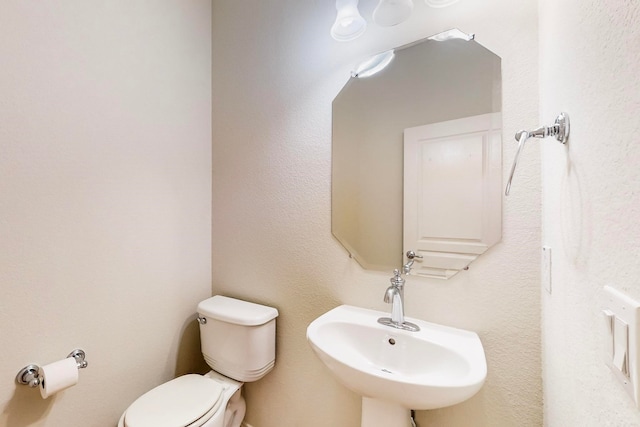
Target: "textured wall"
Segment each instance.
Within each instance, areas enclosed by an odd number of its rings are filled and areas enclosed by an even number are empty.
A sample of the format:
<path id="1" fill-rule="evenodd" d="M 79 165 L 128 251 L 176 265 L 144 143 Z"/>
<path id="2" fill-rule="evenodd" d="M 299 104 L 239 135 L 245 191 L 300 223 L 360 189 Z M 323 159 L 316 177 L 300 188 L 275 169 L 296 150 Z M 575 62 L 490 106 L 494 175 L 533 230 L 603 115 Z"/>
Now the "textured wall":
<path id="1" fill-rule="evenodd" d="M 363 271 L 330 235 L 331 102 L 346 81 L 352 66 L 368 55 L 453 27 L 478 34 L 476 40 L 503 58 L 504 169 L 507 173 L 516 147 L 512 137 L 517 129 L 538 124 L 537 2 L 497 0 L 478 2 L 463 0 L 448 9 L 428 9 L 423 1 L 415 1 L 415 11 L 410 21 L 389 30 L 373 26 L 357 41 L 340 45 L 328 35 L 335 16 L 334 1 L 264 0 L 213 0 L 213 291 L 275 306 L 279 309 L 277 368 L 261 381 L 247 385 L 248 410 L 247 421 L 255 427 L 352 427 L 359 424 L 360 399 L 334 381 L 306 343 L 305 328 L 316 316 L 342 303 L 387 310 L 382 300 L 390 274 Z M 474 263 L 471 269 L 446 282 L 410 277 L 406 286 L 407 312 L 410 316 L 478 331 L 486 349 L 489 372 L 485 388 L 469 402 L 448 409 L 417 414 L 420 426 L 501 427 L 541 425 L 539 248 L 540 244 L 540 191 L 539 150 L 528 146 L 510 196 L 504 201 L 503 240 Z M 360 1 L 365 17 L 369 20 L 375 1 Z"/>
<path id="2" fill-rule="evenodd" d="M 552 140 L 543 142 L 543 240 L 553 251 L 552 294 L 543 293 L 543 374 L 545 402 L 545 424 L 551 427 L 580 426 L 640 426 L 640 413 L 602 360 L 600 308 L 603 300 L 602 285 L 609 284 L 640 300 L 640 264 L 638 260 L 640 244 L 639 200 L 640 176 L 639 112 L 640 104 L 640 57 L 637 52 L 640 41 L 640 5 L 637 1 L 543 0 L 541 4 L 541 119 L 551 123 L 559 111 L 570 113 L 572 127 L 569 147 L 564 147 Z"/>
<path id="3" fill-rule="evenodd" d="M 141 393 L 183 371 L 193 369 L 201 359 L 194 313 L 197 302 L 210 295 L 211 107 L 210 2 L 118 0 L 108 2 L 8 0 L 0 2 L 0 244 L 0 426 L 113 427 L 124 409 Z M 90 366 L 81 372 L 79 385 L 44 401 L 37 390 L 14 384 L 17 371 L 30 362 L 46 364 L 64 357 L 77 346 L 85 349 Z"/>

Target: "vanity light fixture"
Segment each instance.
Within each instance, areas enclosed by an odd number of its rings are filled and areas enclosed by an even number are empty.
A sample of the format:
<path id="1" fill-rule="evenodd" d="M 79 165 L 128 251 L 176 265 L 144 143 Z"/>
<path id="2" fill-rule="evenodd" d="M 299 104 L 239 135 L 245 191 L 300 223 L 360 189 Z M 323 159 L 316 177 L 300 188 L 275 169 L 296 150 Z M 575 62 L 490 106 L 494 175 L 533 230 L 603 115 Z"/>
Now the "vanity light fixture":
<path id="1" fill-rule="evenodd" d="M 364 78 L 369 77 L 381 71 L 389 65 L 392 61 L 395 56 L 395 51 L 392 49 L 376 55 L 366 60 L 359 65 L 355 70 L 351 72 L 351 76 L 355 78 Z"/>
<path id="2" fill-rule="evenodd" d="M 403 22 L 409 18 L 413 10 L 414 6 L 412 0 L 380 0 L 378 5 L 373 12 L 373 21 L 377 24 L 384 27 L 394 26 Z"/>
<path id="3" fill-rule="evenodd" d="M 341 42 L 352 40 L 362 35 L 366 29 L 366 22 L 359 13 L 358 8 L 358 0 L 336 0 L 337 15 L 336 20 L 331 29 L 331 34 L 334 39 Z"/>
<path id="4" fill-rule="evenodd" d="M 336 19 L 331 29 L 331 35 L 336 41 L 344 42 L 353 40 L 361 36 L 366 31 L 367 23 L 358 10 L 358 0 L 336 0 L 336 6 L 337 14 Z M 413 0 L 378 0 L 378 4 L 373 12 L 372 17 L 374 22 L 379 25 L 385 27 L 395 26 L 407 20 L 413 11 L 414 7 Z M 460 0 L 425 0 L 425 3 L 432 8 L 443 8 L 458 2 Z"/>
<path id="5" fill-rule="evenodd" d="M 457 29 L 452 29 L 434 35 L 427 38 L 430 40 L 439 41 L 445 41 L 454 39 L 458 39 L 468 41 L 474 40 L 475 34 L 472 33 L 468 34 L 461 31 Z"/>

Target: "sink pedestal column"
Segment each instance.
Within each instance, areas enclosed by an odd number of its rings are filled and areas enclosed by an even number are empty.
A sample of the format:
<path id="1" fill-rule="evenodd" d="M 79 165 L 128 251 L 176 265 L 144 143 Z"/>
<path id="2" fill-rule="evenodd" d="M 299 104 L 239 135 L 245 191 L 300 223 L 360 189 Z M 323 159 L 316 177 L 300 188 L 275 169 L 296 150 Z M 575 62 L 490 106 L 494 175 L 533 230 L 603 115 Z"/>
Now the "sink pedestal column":
<path id="1" fill-rule="evenodd" d="M 361 427 L 410 427 L 410 410 L 396 404 L 373 398 L 363 397 L 362 402 L 362 418 Z"/>

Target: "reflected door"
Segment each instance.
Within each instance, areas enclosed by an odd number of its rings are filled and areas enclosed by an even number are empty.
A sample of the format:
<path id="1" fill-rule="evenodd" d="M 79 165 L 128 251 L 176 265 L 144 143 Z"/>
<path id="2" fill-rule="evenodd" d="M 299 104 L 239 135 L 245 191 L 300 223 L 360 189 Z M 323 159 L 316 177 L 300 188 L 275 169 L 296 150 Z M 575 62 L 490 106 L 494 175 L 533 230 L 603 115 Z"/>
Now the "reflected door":
<path id="1" fill-rule="evenodd" d="M 413 250 L 422 257 L 415 264 L 411 273 L 447 279 L 466 267 L 479 255 L 501 239 L 501 204 L 500 191 L 494 191 L 501 186 L 501 114 L 492 113 L 404 129 L 404 174 L 403 251 Z"/>

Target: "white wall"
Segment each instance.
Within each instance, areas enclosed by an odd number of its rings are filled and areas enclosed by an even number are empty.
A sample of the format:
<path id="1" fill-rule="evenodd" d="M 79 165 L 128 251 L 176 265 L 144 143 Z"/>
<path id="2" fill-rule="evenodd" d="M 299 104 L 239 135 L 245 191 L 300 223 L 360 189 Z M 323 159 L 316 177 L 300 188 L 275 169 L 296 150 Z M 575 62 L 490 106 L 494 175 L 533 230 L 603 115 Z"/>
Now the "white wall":
<path id="1" fill-rule="evenodd" d="M 114 426 L 123 410 L 141 393 L 179 373 L 199 367 L 200 355 L 194 312 L 198 301 L 210 295 L 211 111 L 210 2 L 119 0 L 106 2 L 7 0 L 0 2 L 0 302 L 0 426 Z M 61 359 L 77 346 L 85 349 L 90 366 L 81 372 L 79 385 L 45 401 L 40 398 L 38 390 L 14 384 L 16 373 L 30 362 L 45 364 Z"/>
<path id="2" fill-rule="evenodd" d="M 360 398 L 336 383 L 306 343 L 305 328 L 315 317 L 341 303 L 388 310 L 382 300 L 390 274 L 363 271 L 330 234 L 331 102 L 348 78 L 351 67 L 370 54 L 453 27 L 476 33 L 478 42 L 502 57 L 504 132 L 504 172 L 508 172 L 515 148 L 513 136 L 518 128 L 538 125 L 537 2 L 497 0 L 478 2 L 463 0 L 448 9 L 431 10 L 420 0 L 410 21 L 392 29 L 371 28 L 358 41 L 339 45 L 328 33 L 335 16 L 334 1 L 264 0 L 260 1 L 214 0 L 213 11 L 213 291 L 275 306 L 279 309 L 276 369 L 265 378 L 246 387 L 248 406 L 247 422 L 256 427 L 352 427 L 359 424 Z M 537 426 L 542 425 L 540 365 L 540 175 L 539 150 L 529 149 L 525 154 L 509 198 L 504 201 L 503 241 L 474 262 L 471 269 L 446 282 L 410 277 L 406 286 L 407 315 L 478 331 L 485 346 L 490 371 L 484 389 L 470 401 L 445 410 L 418 413 L 419 426 Z M 360 1 L 366 19 L 370 19 L 375 1 Z"/>
<path id="3" fill-rule="evenodd" d="M 543 293 L 543 376 L 545 400 L 545 424 L 551 427 L 580 426 L 640 426 L 640 413 L 604 363 L 602 354 L 600 309 L 603 301 L 602 287 L 607 283 L 640 300 L 640 264 L 638 260 L 640 244 L 640 204 L 638 192 L 640 185 L 640 147 L 638 135 L 640 131 L 640 88 L 638 47 L 640 43 L 640 3 L 632 1 L 605 2 L 590 0 L 542 0 L 540 4 L 541 100 L 541 120 L 551 123 L 561 110 L 570 113 L 572 129 L 568 148 L 552 140 L 542 142 L 543 169 L 543 242 L 552 247 L 552 294 Z"/>

